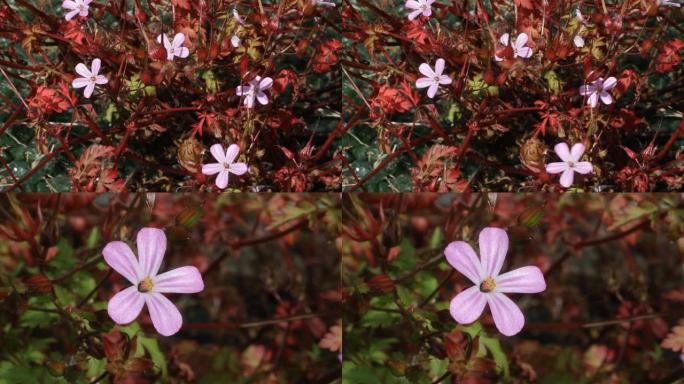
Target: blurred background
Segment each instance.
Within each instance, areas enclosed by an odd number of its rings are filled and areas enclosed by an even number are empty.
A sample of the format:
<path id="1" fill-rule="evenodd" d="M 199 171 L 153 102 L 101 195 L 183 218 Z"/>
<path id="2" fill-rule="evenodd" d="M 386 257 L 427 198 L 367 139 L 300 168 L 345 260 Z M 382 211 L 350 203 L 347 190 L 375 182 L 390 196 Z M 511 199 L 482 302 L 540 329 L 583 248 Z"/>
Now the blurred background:
<path id="1" fill-rule="evenodd" d="M 340 378 L 341 351 L 339 255 L 335 246 L 341 214 L 338 195 L 310 194 L 102 194 L 0 194 L 0 383 L 89 383 L 93 382 L 138 383 L 154 382 L 241 383 L 328 383 Z M 135 234 L 145 225 L 164 229 L 169 243 L 160 272 L 186 265 L 195 265 L 203 275 L 205 290 L 198 294 L 167 295 L 183 314 L 183 328 L 171 338 L 158 335 L 152 325 L 146 308 L 130 326 L 115 326 L 106 313 L 107 301 L 119 290 L 131 284 L 105 264 L 101 252 L 107 242 L 122 239 L 135 251 Z"/>
<path id="2" fill-rule="evenodd" d="M 343 284 L 345 288 L 343 383 L 495 383 L 500 381 L 554 383 L 681 383 L 684 372 L 684 314 L 684 197 L 680 194 L 399 194 L 363 194 L 344 194 L 341 248 Z M 442 252 L 450 241 L 468 241 L 478 253 L 477 236 L 482 228 L 492 226 L 506 229 L 510 243 L 503 271 L 536 264 L 544 273 L 548 289 L 540 294 L 510 295 L 526 316 L 525 328 L 512 338 L 501 335 L 494 327 L 488 308 L 476 324 L 460 327 L 447 312 L 451 298 L 473 284 L 448 264 Z"/>

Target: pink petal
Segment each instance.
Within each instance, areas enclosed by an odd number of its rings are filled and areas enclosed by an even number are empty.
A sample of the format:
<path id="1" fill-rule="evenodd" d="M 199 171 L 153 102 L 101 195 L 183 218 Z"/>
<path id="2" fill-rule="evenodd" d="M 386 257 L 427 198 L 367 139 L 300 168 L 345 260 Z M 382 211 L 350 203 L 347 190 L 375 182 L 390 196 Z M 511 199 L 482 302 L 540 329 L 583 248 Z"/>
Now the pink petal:
<path id="1" fill-rule="evenodd" d="M 501 35 L 500 39 L 500 43 L 504 45 L 505 46 L 509 45 L 510 34 L 506 33 L 502 35 Z"/>
<path id="2" fill-rule="evenodd" d="M 64 0 L 62 4 L 62 6 L 63 8 L 72 10 L 77 8 L 77 4 L 73 1 L 71 0 Z"/>
<path id="3" fill-rule="evenodd" d="M 433 80 L 429 78 L 425 77 L 423 78 L 421 78 L 417 79 L 416 83 L 416 87 L 419 88 L 426 88 L 433 84 Z"/>
<path id="4" fill-rule="evenodd" d="M 430 98 L 434 98 L 438 90 L 438 84 L 434 83 L 428 88 L 427 95 Z"/>
<path id="5" fill-rule="evenodd" d="M 499 275 L 496 279 L 496 286 L 495 291 L 505 293 L 536 293 L 544 291 L 546 289 L 546 285 L 544 277 L 540 269 L 534 266 L 526 266 Z"/>
<path id="6" fill-rule="evenodd" d="M 494 277 L 498 275 L 503 265 L 507 253 L 509 240 L 506 231 L 499 228 L 489 227 L 483 229 L 479 235 L 479 250 L 483 269 L 486 277 L 490 276 Z"/>
<path id="7" fill-rule="evenodd" d="M 533 53 L 532 49 L 528 47 L 524 47 L 517 49 L 515 52 L 518 57 L 527 58 L 531 57 Z"/>
<path id="8" fill-rule="evenodd" d="M 69 12 L 65 15 L 65 20 L 69 21 L 70 20 L 80 12 L 78 11 L 80 10 L 76 9 Z"/>
<path id="9" fill-rule="evenodd" d="M 571 161 L 569 148 L 567 144 L 565 143 L 559 143 L 554 146 L 554 150 L 560 159 L 564 161 L 564 162 L 569 161 Z"/>
<path id="10" fill-rule="evenodd" d="M 95 81 L 96 84 L 101 84 L 99 85 L 105 84 L 109 81 L 108 80 L 105 76 L 101 75 L 97 75 Z"/>
<path id="11" fill-rule="evenodd" d="M 487 302 L 486 295 L 479 291 L 479 286 L 473 286 L 459 293 L 451 300 L 450 307 L 450 314 L 458 323 L 465 324 L 471 323 L 478 319 L 482 313 Z"/>
<path id="12" fill-rule="evenodd" d="M 145 227 L 138 232 L 136 241 L 138 256 L 144 277 L 152 277 L 156 276 L 164 257 L 167 241 L 164 231 L 157 228 Z"/>
<path id="13" fill-rule="evenodd" d="M 425 76 L 430 78 L 434 78 L 435 77 L 435 73 L 427 63 L 421 63 L 419 67 L 419 71 Z"/>
<path id="14" fill-rule="evenodd" d="M 267 105 L 268 103 L 268 96 L 263 92 L 260 91 L 256 93 L 256 98 L 259 103 L 263 105 Z"/>
<path id="15" fill-rule="evenodd" d="M 134 285 L 118 292 L 109 300 L 107 310 L 109 315 L 116 324 L 128 324 L 137 318 L 140 313 L 145 302 L 142 294 L 138 290 L 137 285 Z"/>
<path id="16" fill-rule="evenodd" d="M 215 144 L 210 147 L 210 151 L 213 156 L 217 161 L 218 163 L 222 163 L 226 162 L 225 153 L 222 145 L 220 144 Z"/>
<path id="17" fill-rule="evenodd" d="M 226 151 L 225 160 L 227 163 L 231 163 L 235 160 L 239 153 L 239 146 L 236 144 L 230 144 Z"/>
<path id="18" fill-rule="evenodd" d="M 602 89 L 606 91 L 608 91 L 612 89 L 616 86 L 617 82 L 617 81 L 615 77 L 610 77 L 604 81 L 602 85 Z"/>
<path id="19" fill-rule="evenodd" d="M 418 1 L 414 0 L 407 0 L 405 4 L 405 8 L 413 9 L 417 9 L 420 8 L 420 4 Z"/>
<path id="20" fill-rule="evenodd" d="M 205 175 L 212 175 L 216 174 L 220 172 L 225 168 L 222 164 L 216 163 L 210 163 L 208 164 L 204 164 L 202 167 L 202 173 Z"/>
<path id="21" fill-rule="evenodd" d="M 594 108 L 597 106 L 598 102 L 598 94 L 595 92 L 589 96 L 587 103 L 589 105 L 593 108 Z"/>
<path id="22" fill-rule="evenodd" d="M 604 104 L 609 105 L 613 103 L 613 100 L 611 94 L 606 91 L 601 91 L 599 95 L 601 99 L 601 100 Z"/>
<path id="23" fill-rule="evenodd" d="M 571 169 L 566 169 L 562 174 L 560 179 L 560 183 L 563 187 L 568 188 L 572 186 L 574 178 L 574 171 Z"/>
<path id="24" fill-rule="evenodd" d="M 103 250 L 102 253 L 106 263 L 130 282 L 136 286 L 143 276 L 138 262 L 136 259 L 134 254 L 128 245 L 121 241 L 112 241 L 107 244 Z"/>
<path id="25" fill-rule="evenodd" d="M 435 69 L 435 71 L 434 71 L 437 76 L 441 76 L 442 72 L 443 73 L 445 65 L 445 60 L 441 58 L 440 58 L 436 60 Z"/>
<path id="26" fill-rule="evenodd" d="M 151 292 L 144 295 L 145 301 L 147 304 L 151 319 L 157 332 L 164 336 L 170 336 L 178 332 L 182 325 L 182 317 L 176 306 L 167 298 L 163 294 L 156 292 Z"/>
<path id="27" fill-rule="evenodd" d="M 486 295 L 485 295 L 491 311 L 496 327 L 504 336 L 512 336 L 518 333 L 522 330 L 525 321 L 524 316 L 517 305 L 505 295 L 502 293 L 492 292 Z"/>
<path id="28" fill-rule="evenodd" d="M 85 64 L 81 63 L 80 63 L 76 65 L 75 70 L 77 73 L 83 77 L 88 78 L 90 78 L 92 74 Z"/>
<path id="29" fill-rule="evenodd" d="M 517 37 L 515 42 L 514 45 L 518 50 L 524 47 L 528 41 L 528 35 L 525 33 L 520 33 Z"/>
<path id="30" fill-rule="evenodd" d="M 272 78 L 268 77 L 266 77 L 259 81 L 259 89 L 263 91 L 264 90 L 266 90 L 272 87 L 273 83 L 273 82 Z"/>
<path id="31" fill-rule="evenodd" d="M 419 15 L 423 12 L 419 9 L 414 11 L 413 11 L 408 15 L 408 19 L 412 21 L 413 20 Z"/>
<path id="32" fill-rule="evenodd" d="M 185 37 L 183 33 L 177 33 L 174 37 L 172 43 L 171 42 L 172 47 L 176 48 L 181 47 L 184 41 L 185 41 Z"/>
<path id="33" fill-rule="evenodd" d="M 478 286 L 485 277 L 480 261 L 472 248 L 468 243 L 461 241 L 455 241 L 448 244 L 444 251 L 444 254 L 449 264 L 459 272 L 465 276 L 471 281 Z"/>
<path id="34" fill-rule="evenodd" d="M 575 162 L 577 162 L 582 156 L 585 150 L 585 146 L 581 143 L 575 143 L 572 147 L 570 151 L 570 161 Z"/>
<path id="35" fill-rule="evenodd" d="M 201 274 L 196 267 L 190 266 L 186 266 L 171 270 L 156 276 L 154 280 L 154 292 L 167 293 L 194 293 L 202 291 L 204 289 L 204 285 Z"/>
<path id="36" fill-rule="evenodd" d="M 585 96 L 593 93 L 596 91 L 596 87 L 593 85 L 584 85 L 580 87 L 579 90 L 580 95 Z"/>
<path id="37" fill-rule="evenodd" d="M 216 186 L 220 189 L 224 189 L 227 187 L 229 179 L 229 174 L 228 170 L 223 169 L 218 175 L 215 181 Z"/>
<path id="38" fill-rule="evenodd" d="M 555 174 L 560 173 L 568 169 L 568 167 L 567 163 L 563 162 L 554 162 L 546 165 L 546 172 L 551 174 Z"/>
<path id="39" fill-rule="evenodd" d="M 175 55 L 181 58 L 185 58 L 189 56 L 189 49 L 185 47 L 180 47 L 175 49 Z"/>
<path id="40" fill-rule="evenodd" d="M 97 76 L 98 72 L 99 73 L 101 66 L 101 60 L 98 58 L 97 58 L 93 60 L 91 64 L 91 72 L 92 76 Z"/>
<path id="41" fill-rule="evenodd" d="M 587 174 L 592 172 L 593 168 L 592 164 L 589 162 L 579 162 L 575 164 L 574 171 L 581 174 Z"/>
<path id="42" fill-rule="evenodd" d="M 246 163 L 239 162 L 241 163 L 235 163 L 231 164 L 229 168 L 229 172 L 238 175 L 242 175 L 248 171 L 248 167 Z"/>
<path id="43" fill-rule="evenodd" d="M 90 98 L 93 92 L 94 92 L 95 84 L 96 83 L 92 82 L 89 81 L 84 91 L 84 97 L 89 98 Z"/>
<path id="44" fill-rule="evenodd" d="M 452 79 L 449 76 L 445 75 L 441 75 L 439 79 L 439 83 L 443 85 L 447 85 L 452 83 Z"/>
<path id="45" fill-rule="evenodd" d="M 83 77 L 79 78 L 75 78 L 72 82 L 72 87 L 77 88 L 82 88 L 87 86 L 90 82 L 90 80 L 86 78 L 81 78 Z"/>

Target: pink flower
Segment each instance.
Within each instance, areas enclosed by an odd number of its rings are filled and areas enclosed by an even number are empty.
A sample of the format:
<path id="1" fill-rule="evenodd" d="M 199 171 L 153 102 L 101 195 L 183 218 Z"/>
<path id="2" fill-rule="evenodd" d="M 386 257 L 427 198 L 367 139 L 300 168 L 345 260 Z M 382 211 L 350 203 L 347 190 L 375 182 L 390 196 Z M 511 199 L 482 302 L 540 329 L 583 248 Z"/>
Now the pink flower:
<path id="1" fill-rule="evenodd" d="M 430 17 L 432 13 L 431 6 L 436 0 L 407 0 L 405 4 L 405 8 L 412 10 L 409 14 L 408 17 L 409 20 L 413 20 L 420 15 L 427 17 Z"/>
<path id="2" fill-rule="evenodd" d="M 420 78 L 416 81 L 416 88 L 428 88 L 427 95 L 430 99 L 434 97 L 440 85 L 447 85 L 452 83 L 452 79 L 448 76 L 443 74 L 445 63 L 445 59 L 439 58 L 436 62 L 434 72 L 428 63 L 422 63 L 419 67 L 419 71 L 426 77 Z"/>
<path id="3" fill-rule="evenodd" d="M 588 23 L 586 19 L 581 12 L 581 11 L 578 7 L 575 12 L 576 16 L 576 17 L 580 23 L 580 24 L 585 25 Z"/>
<path id="4" fill-rule="evenodd" d="M 78 14 L 79 16 L 84 17 L 88 16 L 89 12 L 89 5 L 92 0 L 65 0 L 62 4 L 63 8 L 70 10 L 65 16 L 66 21 L 70 20 Z"/>
<path id="5" fill-rule="evenodd" d="M 456 241 L 449 244 L 444 252 L 449 264 L 473 282 L 474 286 L 464 290 L 454 297 L 450 304 L 450 313 L 457 322 L 464 324 L 472 323 L 479 318 L 488 303 L 496 326 L 503 335 L 511 336 L 516 334 L 522 330 L 525 321 L 524 316 L 519 308 L 505 293 L 536 293 L 544 291 L 547 287 L 540 268 L 533 266 L 522 267 L 506 273 L 499 274 L 505 260 L 509 241 L 505 230 L 489 227 L 482 230 L 479 235 L 480 260 L 469 244 L 463 241 Z"/>
<path id="6" fill-rule="evenodd" d="M 558 143 L 554 148 L 555 152 L 562 161 L 563 162 L 554 162 L 546 165 L 546 172 L 553 174 L 562 173 L 560 180 L 560 183 L 563 187 L 568 188 L 572 185 L 574 177 L 574 172 L 585 174 L 592 172 L 592 164 L 586 161 L 582 162 L 579 161 L 585 150 L 584 144 L 578 143 L 574 144 L 569 151 L 567 143 Z"/>
<path id="7" fill-rule="evenodd" d="M 521 57 L 522 58 L 527 58 L 531 57 L 533 52 L 531 48 L 525 46 L 528 41 L 528 35 L 525 33 L 520 33 L 511 45 L 513 52 L 513 58 Z M 509 45 L 510 36 L 507 32 L 500 37 L 500 43 L 505 46 Z M 496 55 L 495 56 L 495 61 L 503 61 L 504 59 Z"/>
<path id="8" fill-rule="evenodd" d="M 179 331 L 182 325 L 182 317 L 177 307 L 162 293 L 196 293 L 204 290 L 204 284 L 200 273 L 197 268 L 190 266 L 185 266 L 160 274 L 158 272 L 163 260 L 167 243 L 165 234 L 162 230 L 155 228 L 143 228 L 138 232 L 136 241 L 138 253 L 137 259 L 129 246 L 121 241 L 112 241 L 105 246 L 102 253 L 107 264 L 134 285 L 122 290 L 113 296 L 108 303 L 108 315 L 118 324 L 128 324 L 137 318 L 146 303 L 155 329 L 162 335 L 169 336 Z"/>
<path id="9" fill-rule="evenodd" d="M 174 57 L 186 58 L 189 54 L 188 48 L 182 46 L 185 39 L 184 33 L 177 33 L 171 42 L 166 34 L 162 34 L 157 37 L 157 42 L 161 44 L 163 40 L 163 45 L 167 52 L 167 60 L 172 62 Z"/>
<path id="10" fill-rule="evenodd" d="M 108 80 L 104 75 L 98 75 L 101 65 L 101 60 L 97 58 L 92 61 L 92 62 L 90 71 L 85 64 L 79 63 L 75 68 L 76 72 L 83 77 L 75 78 L 72 82 L 72 86 L 75 88 L 81 88 L 85 87 L 84 94 L 85 98 L 90 98 L 96 85 L 106 84 Z"/>
<path id="11" fill-rule="evenodd" d="M 261 105 L 268 105 L 268 96 L 262 91 L 264 91 L 272 87 L 273 81 L 270 77 L 261 78 L 260 76 L 257 76 L 247 84 L 249 85 L 236 87 L 236 95 L 241 96 L 245 96 L 244 100 L 244 104 L 248 108 L 253 108 L 255 98 Z"/>
<path id="12" fill-rule="evenodd" d="M 239 146 L 235 144 L 231 144 L 228 148 L 225 153 L 221 144 L 215 144 L 211 146 L 210 151 L 218 163 L 203 164 L 202 173 L 208 175 L 218 174 L 215 183 L 218 188 L 223 189 L 227 187 L 230 173 L 241 175 L 247 172 L 248 168 L 247 164 L 242 162 L 236 163 L 233 161 L 237 158 L 239 151 Z"/>
<path id="13" fill-rule="evenodd" d="M 233 8 L 232 12 L 233 14 L 234 19 L 239 23 L 237 24 L 243 25 L 245 24 L 245 20 L 240 16 L 236 8 Z"/>
<path id="14" fill-rule="evenodd" d="M 676 7 L 680 7 L 681 5 L 675 1 L 669 0 L 656 0 L 657 7 L 658 6 L 663 6 Z"/>
<path id="15" fill-rule="evenodd" d="M 314 6 L 321 6 L 332 7 L 336 7 L 336 5 L 334 2 L 322 0 L 310 0 L 310 3 Z"/>
<path id="16" fill-rule="evenodd" d="M 603 103 L 607 105 L 612 104 L 613 100 L 611 95 L 608 91 L 612 90 L 616 86 L 617 82 L 616 77 L 610 77 L 605 80 L 600 77 L 591 83 L 593 84 L 581 86 L 579 90 L 580 95 L 585 96 L 589 95 L 587 103 L 589 105 L 593 108 L 597 106 L 599 97 Z"/>

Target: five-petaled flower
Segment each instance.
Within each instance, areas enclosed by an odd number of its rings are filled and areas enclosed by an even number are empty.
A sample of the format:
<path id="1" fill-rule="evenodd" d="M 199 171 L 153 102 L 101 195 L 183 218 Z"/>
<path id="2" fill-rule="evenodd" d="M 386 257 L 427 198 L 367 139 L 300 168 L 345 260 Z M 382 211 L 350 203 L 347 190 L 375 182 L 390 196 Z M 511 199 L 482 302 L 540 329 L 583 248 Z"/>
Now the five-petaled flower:
<path id="1" fill-rule="evenodd" d="M 409 14 L 408 17 L 409 20 L 413 20 L 420 15 L 427 17 L 430 17 L 432 13 L 431 5 L 436 1 L 434 0 L 407 0 L 405 4 L 405 8 L 412 10 Z"/>
<path id="2" fill-rule="evenodd" d="M 563 187 L 568 188 L 572 185 L 575 172 L 582 174 L 587 174 L 592 172 L 592 164 L 587 161 L 580 162 L 579 160 L 582 156 L 585 150 L 585 146 L 581 143 L 574 144 L 570 150 L 566 143 L 559 143 L 555 145 L 554 150 L 562 162 L 554 162 L 546 165 L 546 172 L 553 174 L 562 173 L 560 180 L 560 183 Z"/>
<path id="3" fill-rule="evenodd" d="M 227 187 L 230 173 L 237 175 L 242 175 L 247 172 L 248 168 L 247 163 L 238 162 L 234 162 L 238 155 L 239 151 L 239 146 L 232 143 L 224 153 L 222 144 L 213 144 L 209 150 L 218 163 L 212 163 L 204 164 L 202 168 L 202 173 L 206 175 L 211 175 L 218 174 L 218 175 L 215 181 L 217 187 L 223 189 Z"/>
<path id="4" fill-rule="evenodd" d="M 129 245 L 121 241 L 112 241 L 105 246 L 102 253 L 107 264 L 134 285 L 122 290 L 114 295 L 109 301 L 107 310 L 110 317 L 118 324 L 128 324 L 137 318 L 146 303 L 153 325 L 160 334 L 166 336 L 172 335 L 179 331 L 182 325 L 182 316 L 177 307 L 162 293 L 196 293 L 205 289 L 202 277 L 198 269 L 192 266 L 185 266 L 158 274 L 166 250 L 167 240 L 163 230 L 155 228 L 143 228 L 138 232 L 136 241 L 138 254 L 137 260 Z"/>
<path id="5" fill-rule="evenodd" d="M 253 108 L 255 99 L 262 105 L 268 105 L 268 97 L 264 91 L 272 87 L 273 81 L 270 77 L 261 78 L 260 76 L 257 76 L 246 85 L 236 87 L 236 95 L 240 96 L 244 96 L 244 105 L 248 108 Z"/>
<path id="6" fill-rule="evenodd" d="M 66 21 L 70 20 L 78 14 L 79 16 L 84 17 L 88 16 L 89 12 L 89 5 L 93 0 L 65 0 L 62 4 L 63 8 L 70 10 L 65 16 Z"/>
<path id="7" fill-rule="evenodd" d="M 177 33 L 171 42 L 166 34 L 162 34 L 157 37 L 157 42 L 161 44 L 163 41 L 163 45 L 167 52 L 167 60 L 172 61 L 174 57 L 186 58 L 189 54 L 188 48 L 181 46 L 185 40 L 185 35 L 182 33 Z"/>
<path id="8" fill-rule="evenodd" d="M 610 77 L 605 80 L 601 77 L 598 78 L 590 84 L 581 86 L 579 90 L 580 95 L 584 96 L 588 96 L 587 104 L 593 108 L 597 106 L 599 97 L 603 103 L 607 105 L 612 104 L 613 100 L 609 91 L 616 87 L 617 81 L 615 77 Z"/>
<path id="9" fill-rule="evenodd" d="M 72 86 L 75 88 L 81 88 L 85 87 L 84 94 L 85 98 L 90 98 L 96 85 L 106 84 L 109 80 L 104 76 L 98 74 L 101 66 L 101 61 L 98 57 L 92 61 L 90 71 L 84 63 L 76 64 L 75 71 L 83 77 L 75 78 L 72 82 Z"/>
<path id="10" fill-rule="evenodd" d="M 504 293 L 536 293 L 544 291 L 546 287 L 544 277 L 540 269 L 534 266 L 527 266 L 500 274 L 508 249 L 509 240 L 506 231 L 499 228 L 488 227 L 482 230 L 479 235 L 479 242 L 480 260 L 469 244 L 463 241 L 451 242 L 444 251 L 448 263 L 476 285 L 464 290 L 454 297 L 450 304 L 450 313 L 457 322 L 464 324 L 472 323 L 479 318 L 488 303 L 498 331 L 507 336 L 513 336 L 522 330 L 525 320 L 524 316 L 519 307 Z"/>
<path id="11" fill-rule="evenodd" d="M 430 99 L 435 96 L 440 85 L 447 85 L 452 83 L 452 79 L 447 75 L 443 75 L 445 60 L 439 57 L 436 62 L 434 72 L 428 63 L 422 63 L 419 67 L 419 71 L 426 77 L 420 78 L 416 81 L 416 88 L 428 88 L 427 95 Z"/>
<path id="12" fill-rule="evenodd" d="M 513 57 L 514 59 L 518 57 L 525 58 L 531 57 L 533 52 L 531 48 L 525 46 L 528 41 L 528 35 L 525 33 L 520 33 L 514 41 L 510 44 L 513 51 Z M 500 37 L 500 43 L 507 47 L 510 41 L 510 36 L 507 32 Z M 502 61 L 505 59 L 495 54 L 495 61 Z"/>

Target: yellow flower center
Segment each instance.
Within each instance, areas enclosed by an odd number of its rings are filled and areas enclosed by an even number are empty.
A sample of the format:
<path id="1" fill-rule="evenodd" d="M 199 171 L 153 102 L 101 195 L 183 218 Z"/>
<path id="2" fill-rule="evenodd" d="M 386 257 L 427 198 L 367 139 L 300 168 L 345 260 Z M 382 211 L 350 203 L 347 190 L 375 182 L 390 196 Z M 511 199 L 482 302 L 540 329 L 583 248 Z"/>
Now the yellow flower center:
<path id="1" fill-rule="evenodd" d="M 485 293 L 493 291 L 496 287 L 496 282 L 491 276 L 487 278 L 480 284 L 480 291 Z"/>
<path id="2" fill-rule="evenodd" d="M 139 292 L 143 292 L 143 293 L 151 291 L 154 285 L 152 280 L 149 276 L 139 282 L 138 287 Z"/>

